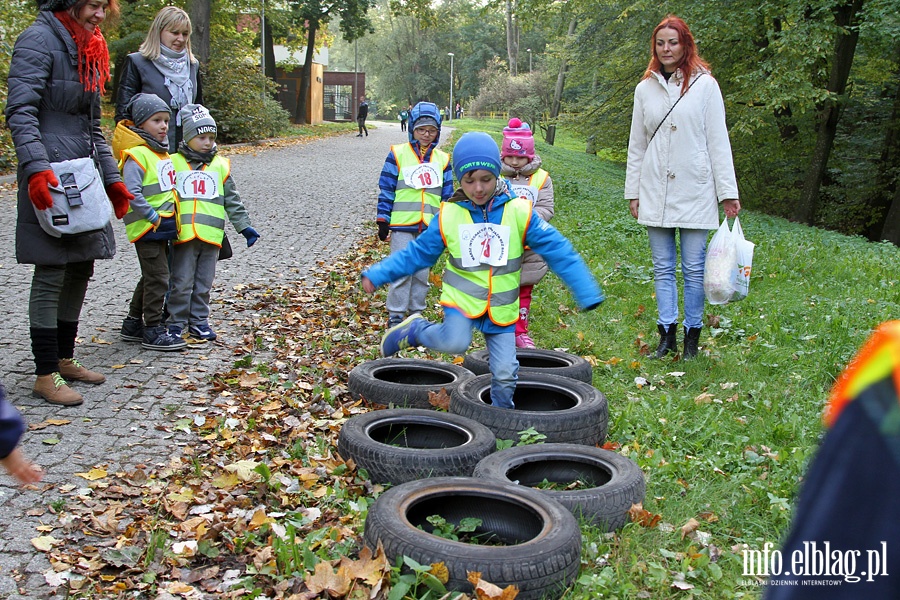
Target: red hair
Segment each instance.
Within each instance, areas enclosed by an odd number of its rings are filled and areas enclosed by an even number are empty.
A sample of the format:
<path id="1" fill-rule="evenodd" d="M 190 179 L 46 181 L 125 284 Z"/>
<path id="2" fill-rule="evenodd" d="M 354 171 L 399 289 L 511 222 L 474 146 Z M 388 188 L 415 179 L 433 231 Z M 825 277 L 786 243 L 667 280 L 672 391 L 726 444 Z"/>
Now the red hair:
<path id="1" fill-rule="evenodd" d="M 671 29 L 677 32 L 679 43 L 684 51 L 681 63 L 675 67 L 681 69 L 683 76 L 682 93 L 686 92 L 690 84 L 692 75 L 700 69 L 710 70 L 709 65 L 699 56 L 693 36 L 686 23 L 680 18 L 670 14 L 663 19 L 654 29 L 651 36 L 651 57 L 643 78 L 649 78 L 653 72 L 662 72 L 662 65 L 656 53 L 656 36 L 661 29 Z"/>

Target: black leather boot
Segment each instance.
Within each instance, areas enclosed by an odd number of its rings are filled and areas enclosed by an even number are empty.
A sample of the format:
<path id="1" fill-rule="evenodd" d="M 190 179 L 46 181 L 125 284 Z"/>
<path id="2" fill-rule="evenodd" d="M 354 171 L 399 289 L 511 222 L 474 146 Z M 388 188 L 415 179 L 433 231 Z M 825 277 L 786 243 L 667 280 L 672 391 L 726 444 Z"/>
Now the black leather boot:
<path id="1" fill-rule="evenodd" d="M 685 328 L 684 349 L 683 356 L 684 360 L 688 360 L 697 356 L 698 352 L 698 346 L 701 328 Z"/>
<path id="2" fill-rule="evenodd" d="M 671 351 L 672 352 L 677 353 L 677 342 L 676 338 L 677 330 L 677 324 L 671 324 L 667 326 L 657 324 L 658 331 L 660 335 L 660 341 L 658 346 L 652 357 L 658 359 L 662 358 Z"/>

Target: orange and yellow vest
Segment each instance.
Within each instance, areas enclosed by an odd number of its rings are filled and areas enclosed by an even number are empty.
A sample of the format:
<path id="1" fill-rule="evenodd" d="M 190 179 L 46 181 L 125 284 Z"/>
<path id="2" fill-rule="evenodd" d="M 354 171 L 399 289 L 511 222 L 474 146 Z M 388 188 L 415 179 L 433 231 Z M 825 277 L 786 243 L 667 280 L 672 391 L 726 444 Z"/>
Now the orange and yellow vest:
<path id="1" fill-rule="evenodd" d="M 441 202 L 441 193 L 443 185 L 443 172 L 449 163 L 450 155 L 436 148 L 432 150 L 430 162 L 437 164 L 439 175 L 436 181 L 425 183 L 426 187 L 417 189 L 411 183 L 404 180 L 404 169 L 424 164 L 410 143 L 393 145 L 391 149 L 396 159 L 398 170 L 398 179 L 391 216 L 390 226 L 410 226 L 422 223 L 426 228 L 434 216 L 438 213 Z"/>
<path id="2" fill-rule="evenodd" d="M 127 159 L 132 158 L 144 171 L 144 177 L 142 181 L 142 193 L 146 201 L 162 217 L 170 217 L 176 214 L 178 209 L 176 196 L 173 187 L 175 181 L 169 182 L 170 187 L 165 192 L 161 189 L 157 167 L 160 161 L 170 159 L 169 153 L 157 153 L 144 145 L 138 145 L 122 151 L 119 167 L 121 169 Z M 123 219 L 129 240 L 133 243 L 143 236 L 155 226 L 152 222 L 138 215 L 130 206 Z"/>
<path id="3" fill-rule="evenodd" d="M 193 170 L 182 154 L 175 154 L 172 158 L 179 179 L 180 231 L 176 244 L 181 244 L 196 238 L 213 245 L 221 247 L 223 239 L 227 215 L 224 205 L 224 182 L 230 174 L 230 161 L 217 155 L 209 164 L 205 164 L 198 170 Z M 204 197 L 190 196 L 190 189 Z M 202 176 L 191 176 L 192 172 Z"/>

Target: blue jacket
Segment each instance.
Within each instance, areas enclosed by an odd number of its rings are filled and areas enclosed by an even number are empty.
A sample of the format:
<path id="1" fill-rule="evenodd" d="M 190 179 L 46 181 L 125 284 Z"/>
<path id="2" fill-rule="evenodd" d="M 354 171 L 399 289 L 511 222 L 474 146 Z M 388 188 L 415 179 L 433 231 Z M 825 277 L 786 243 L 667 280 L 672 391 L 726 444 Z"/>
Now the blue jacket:
<path id="1" fill-rule="evenodd" d="M 21 437 L 25 430 L 24 422 L 18 410 L 5 399 L 5 392 L 2 386 L 0 386 L 0 459 L 8 457 L 17 446 Z"/>
<path id="2" fill-rule="evenodd" d="M 570 289 L 581 310 L 592 310 L 605 300 L 605 296 L 586 264 L 567 238 L 533 211 L 526 234 L 524 243 L 541 256 Z M 435 226 L 427 229 L 403 250 L 393 254 L 374 265 L 363 273 L 377 288 L 402 277 L 411 275 L 420 269 L 432 267 L 446 249 L 439 227 Z M 466 198 L 460 189 L 451 199 L 469 210 L 475 223 L 488 222 L 500 225 L 502 217 L 504 204 L 511 199 L 508 182 L 504 179 L 500 191 L 483 207 L 478 206 Z M 492 323 L 486 315 L 478 319 L 478 329 L 487 333 L 499 333 L 515 326 L 513 325 L 502 327 Z"/>
<path id="3" fill-rule="evenodd" d="M 376 221 L 382 221 L 390 223 L 399 176 L 399 170 L 393 150 L 391 150 L 386 159 L 379 180 L 379 191 Z M 443 171 L 443 180 L 440 200 L 445 201 L 450 198 L 453 193 L 452 159 Z M 424 225 L 418 225 L 391 227 L 392 230 L 411 232 L 419 232 Z M 433 150 L 437 147 L 437 140 L 433 145 L 426 150 L 422 159 L 424 163 L 430 161 Z M 418 141 L 412 141 L 411 144 L 414 150 L 421 156 L 421 149 Z"/>

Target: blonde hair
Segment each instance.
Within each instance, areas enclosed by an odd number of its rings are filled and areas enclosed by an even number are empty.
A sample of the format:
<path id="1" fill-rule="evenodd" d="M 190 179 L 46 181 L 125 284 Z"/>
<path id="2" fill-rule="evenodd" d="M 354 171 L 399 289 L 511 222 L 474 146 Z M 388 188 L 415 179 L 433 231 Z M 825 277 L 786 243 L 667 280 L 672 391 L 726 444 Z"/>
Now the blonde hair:
<path id="1" fill-rule="evenodd" d="M 146 37 L 139 49 L 140 54 L 151 61 L 157 59 L 161 52 L 161 32 L 165 30 L 172 30 L 186 28 L 188 33 L 185 43 L 186 54 L 191 63 L 199 62 L 192 54 L 190 38 L 192 27 L 189 15 L 183 9 L 173 6 L 166 6 L 159 11 L 151 24 Z"/>

